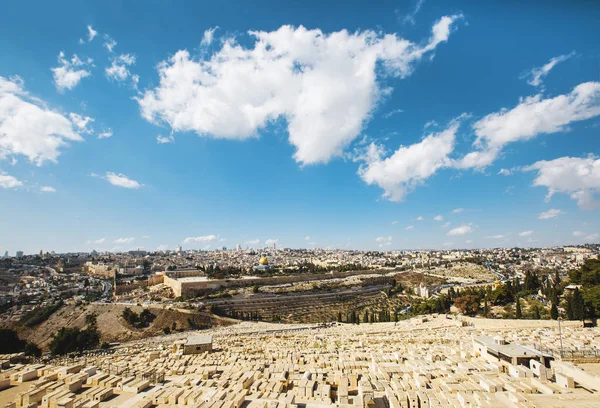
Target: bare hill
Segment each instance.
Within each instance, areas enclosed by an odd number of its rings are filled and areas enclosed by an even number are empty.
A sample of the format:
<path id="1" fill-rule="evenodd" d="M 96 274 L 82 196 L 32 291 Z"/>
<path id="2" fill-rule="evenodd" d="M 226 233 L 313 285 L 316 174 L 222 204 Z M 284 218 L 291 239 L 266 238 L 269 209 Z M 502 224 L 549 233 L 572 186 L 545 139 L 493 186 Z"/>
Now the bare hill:
<path id="1" fill-rule="evenodd" d="M 120 342 L 162 335 L 165 327 L 181 330 L 190 330 L 203 329 L 215 326 L 229 325 L 237 321 L 220 317 L 204 312 L 200 312 L 181 309 L 168 309 L 153 307 L 148 308 L 156 317 L 148 327 L 140 329 L 133 327 L 124 320 L 122 316 L 123 310 L 127 307 L 138 314 L 143 310 L 142 306 L 115 304 L 90 304 L 77 306 L 73 305 L 65 305 L 51 316 L 48 320 L 33 328 L 20 327 L 18 330 L 20 337 L 37 344 L 42 348 L 46 348 L 54 333 L 63 327 L 72 327 L 83 328 L 86 323 L 86 316 L 95 314 L 97 319 L 97 325 L 102 337 L 101 341 L 114 342 Z"/>

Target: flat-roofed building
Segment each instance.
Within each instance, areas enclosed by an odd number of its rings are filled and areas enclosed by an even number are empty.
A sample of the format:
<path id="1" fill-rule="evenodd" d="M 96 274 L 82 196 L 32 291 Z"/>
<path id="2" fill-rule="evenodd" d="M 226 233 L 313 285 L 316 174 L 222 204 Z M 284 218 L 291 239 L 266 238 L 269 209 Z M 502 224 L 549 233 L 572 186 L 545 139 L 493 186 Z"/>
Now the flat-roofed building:
<path id="1" fill-rule="evenodd" d="M 200 354 L 206 351 L 212 351 L 212 335 L 195 335 L 193 336 L 188 336 L 187 340 L 183 346 L 183 355 Z"/>
<path id="2" fill-rule="evenodd" d="M 514 343 L 508 343 L 500 336 L 493 337 L 483 336 L 473 338 L 473 345 L 475 350 L 479 352 L 483 356 L 491 356 L 515 365 L 523 365 L 529 368 L 531 359 L 544 363 L 546 367 L 549 367 L 549 361 L 554 359 L 550 356 L 542 353 L 537 350 Z"/>

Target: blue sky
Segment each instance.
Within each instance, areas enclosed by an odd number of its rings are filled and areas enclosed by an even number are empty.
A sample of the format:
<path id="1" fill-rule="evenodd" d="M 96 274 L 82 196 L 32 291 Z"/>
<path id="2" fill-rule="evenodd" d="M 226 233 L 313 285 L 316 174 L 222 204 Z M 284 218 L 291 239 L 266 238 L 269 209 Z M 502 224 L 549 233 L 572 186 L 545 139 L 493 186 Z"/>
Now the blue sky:
<path id="1" fill-rule="evenodd" d="M 271 1 L 202 3 L 189 1 L 105 2 L 12 2 L 3 5 L 0 26 L 0 251 L 63 251 L 183 248 L 258 247 L 275 242 L 280 246 L 367 249 L 450 248 L 551 245 L 600 241 L 600 139 L 600 6 L 592 2 L 553 1 L 540 8 L 537 2 L 447 2 L 429 0 L 385 2 L 277 2 Z"/>

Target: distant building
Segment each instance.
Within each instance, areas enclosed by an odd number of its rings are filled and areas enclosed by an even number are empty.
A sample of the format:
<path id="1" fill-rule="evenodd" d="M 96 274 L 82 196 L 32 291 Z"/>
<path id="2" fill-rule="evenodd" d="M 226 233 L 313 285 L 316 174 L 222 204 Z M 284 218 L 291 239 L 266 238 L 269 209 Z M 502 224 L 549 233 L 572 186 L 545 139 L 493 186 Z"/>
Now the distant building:
<path id="1" fill-rule="evenodd" d="M 212 335 L 196 335 L 192 336 L 188 336 L 187 340 L 183 346 L 183 355 L 200 354 L 204 352 L 208 352 L 212 351 Z"/>
<path id="2" fill-rule="evenodd" d="M 4 258 L 8 258 L 9 254 L 8 251 L 5 251 L 4 256 Z"/>
<path id="3" fill-rule="evenodd" d="M 269 263 L 268 259 L 264 256 L 262 256 L 259 261 L 259 262 L 260 263 L 252 268 L 256 271 L 268 270 L 272 268 L 269 264 Z"/>
<path id="4" fill-rule="evenodd" d="M 179 245 L 177 245 L 175 249 L 176 254 L 177 253 L 181 253 L 182 251 L 182 247 Z"/>
<path id="5" fill-rule="evenodd" d="M 22 258 L 24 254 L 23 251 L 17 251 L 16 253 L 16 257 L 18 258 Z"/>

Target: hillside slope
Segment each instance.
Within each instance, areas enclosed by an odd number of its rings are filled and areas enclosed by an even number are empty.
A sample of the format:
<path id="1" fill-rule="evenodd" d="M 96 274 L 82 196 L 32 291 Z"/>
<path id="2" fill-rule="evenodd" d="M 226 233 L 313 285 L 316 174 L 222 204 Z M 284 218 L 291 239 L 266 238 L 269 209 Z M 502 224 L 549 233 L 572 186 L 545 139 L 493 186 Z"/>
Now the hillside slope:
<path id="1" fill-rule="evenodd" d="M 81 306 L 66 305 L 53 314 L 48 320 L 33 328 L 21 327 L 17 329 L 21 338 L 34 343 L 45 349 L 55 333 L 63 327 L 71 327 L 84 328 L 86 320 L 86 316 L 95 314 L 98 328 L 101 334 L 103 342 L 119 342 L 140 339 L 158 335 L 162 335 L 165 327 L 172 328 L 175 323 L 176 330 L 192 330 L 234 324 L 235 320 L 220 317 L 204 312 L 191 311 L 182 309 L 167 309 L 151 307 L 149 309 L 156 317 L 149 327 L 138 329 L 131 326 L 122 317 L 123 310 L 127 307 L 138 314 L 143 310 L 142 306 L 113 304 L 90 304 Z"/>

